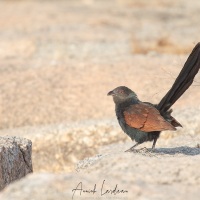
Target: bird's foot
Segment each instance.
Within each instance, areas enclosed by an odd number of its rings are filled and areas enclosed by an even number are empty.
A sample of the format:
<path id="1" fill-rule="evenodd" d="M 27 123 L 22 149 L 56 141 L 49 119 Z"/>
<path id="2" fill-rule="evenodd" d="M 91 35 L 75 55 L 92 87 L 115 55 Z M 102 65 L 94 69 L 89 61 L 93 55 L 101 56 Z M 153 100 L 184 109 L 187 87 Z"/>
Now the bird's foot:
<path id="1" fill-rule="evenodd" d="M 146 147 L 139 149 L 134 149 L 134 147 L 131 147 L 131 148 L 125 151 L 125 152 L 129 152 L 142 153 L 149 152 L 149 151 Z"/>
<path id="2" fill-rule="evenodd" d="M 136 148 L 135 150 L 132 146 L 131 148 L 126 150 L 125 152 L 132 152 L 136 151 Z"/>
<path id="3" fill-rule="evenodd" d="M 125 151 L 125 152 L 129 152 L 140 153 L 150 153 L 154 152 L 154 149 L 147 149 L 146 147 L 139 149 L 134 149 L 132 146 L 131 148 Z"/>
<path id="4" fill-rule="evenodd" d="M 143 153 L 149 152 L 149 151 L 145 146 L 143 149 L 142 147 L 139 151 Z"/>
<path id="5" fill-rule="evenodd" d="M 147 149 L 145 146 L 144 148 L 142 148 L 139 150 L 143 152 L 147 152 L 151 153 L 155 152 L 155 148 L 151 148 Z"/>
<path id="6" fill-rule="evenodd" d="M 137 150 L 132 147 L 131 148 L 125 151 L 126 152 L 138 152 L 138 150 Z"/>
<path id="7" fill-rule="evenodd" d="M 142 147 L 139 151 L 139 153 L 141 153 L 143 155 L 151 157 L 154 156 L 156 157 L 156 154 L 154 153 L 155 151 L 155 149 L 147 149 L 145 146 L 143 149 Z"/>
<path id="8" fill-rule="evenodd" d="M 137 152 L 139 150 L 133 149 L 141 143 L 137 143 L 129 149 L 124 152 Z"/>

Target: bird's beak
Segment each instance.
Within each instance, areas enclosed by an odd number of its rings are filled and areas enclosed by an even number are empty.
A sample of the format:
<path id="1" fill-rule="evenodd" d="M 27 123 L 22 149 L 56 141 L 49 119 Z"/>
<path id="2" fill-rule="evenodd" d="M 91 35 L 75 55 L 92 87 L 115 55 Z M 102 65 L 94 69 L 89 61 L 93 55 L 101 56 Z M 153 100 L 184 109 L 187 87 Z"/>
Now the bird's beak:
<path id="1" fill-rule="evenodd" d="M 111 96 L 112 95 L 113 97 L 114 93 L 115 92 L 111 91 L 107 94 L 107 96 Z"/>

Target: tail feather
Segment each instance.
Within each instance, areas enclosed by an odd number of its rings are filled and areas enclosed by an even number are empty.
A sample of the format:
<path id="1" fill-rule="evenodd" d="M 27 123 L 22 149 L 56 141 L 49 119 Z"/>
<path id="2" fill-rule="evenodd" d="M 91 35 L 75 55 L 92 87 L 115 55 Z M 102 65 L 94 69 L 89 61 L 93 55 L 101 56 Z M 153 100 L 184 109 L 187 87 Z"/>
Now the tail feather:
<path id="1" fill-rule="evenodd" d="M 190 55 L 189 56 L 182 69 L 171 88 L 163 98 L 157 106 L 158 110 L 160 110 L 161 113 L 165 113 L 182 95 L 190 86 L 193 82 L 195 76 L 198 72 L 200 67 L 200 43 L 198 43 L 194 48 Z"/>

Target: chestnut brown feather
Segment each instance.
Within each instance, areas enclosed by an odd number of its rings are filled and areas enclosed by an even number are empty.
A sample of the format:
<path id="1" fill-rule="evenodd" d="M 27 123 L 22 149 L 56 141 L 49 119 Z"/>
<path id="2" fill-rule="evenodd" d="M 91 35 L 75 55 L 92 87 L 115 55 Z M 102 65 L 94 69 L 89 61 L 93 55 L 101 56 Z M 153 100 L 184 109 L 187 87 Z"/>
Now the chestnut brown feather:
<path id="1" fill-rule="evenodd" d="M 167 121 L 161 116 L 159 111 L 156 108 L 144 103 L 139 103 L 141 104 L 134 104 L 126 108 L 124 112 L 125 123 L 131 127 L 139 129 L 145 132 L 161 131 L 168 130 L 176 130 L 176 128 Z"/>

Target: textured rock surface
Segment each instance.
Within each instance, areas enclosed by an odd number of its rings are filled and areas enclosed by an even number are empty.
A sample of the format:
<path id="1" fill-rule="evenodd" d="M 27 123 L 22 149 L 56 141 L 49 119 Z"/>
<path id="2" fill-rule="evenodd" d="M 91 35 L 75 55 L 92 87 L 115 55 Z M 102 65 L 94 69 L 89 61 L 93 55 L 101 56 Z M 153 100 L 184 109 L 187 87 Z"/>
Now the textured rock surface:
<path id="1" fill-rule="evenodd" d="M 177 200 L 188 199 L 198 200 L 200 193 L 199 187 L 200 183 L 199 165 L 200 161 L 200 148 L 197 147 L 200 140 L 200 135 L 193 136 L 179 136 L 168 140 L 162 139 L 158 141 L 162 148 L 158 147 L 153 153 L 144 149 L 135 152 L 127 153 L 123 151 L 133 144 L 130 143 L 109 145 L 99 150 L 99 154 L 79 162 L 75 172 L 66 174 L 36 174 L 30 175 L 19 181 L 8 186 L 0 195 L 0 199 L 7 200 L 28 200 L 43 199 L 41 200 L 57 199 L 61 200 L 68 199 L 72 199 L 73 191 L 75 188 L 89 191 L 91 192 L 82 192 L 80 196 L 80 190 L 75 191 L 74 195 L 74 199 L 86 200 L 87 199 L 132 199 L 136 198 L 140 200 L 156 200 L 160 199 L 164 200 L 173 199 Z M 113 191 L 117 184 L 117 189 L 126 193 L 105 193 L 107 189 Z M 90 191 L 94 189 L 96 183 L 95 194 Z M 185 146 L 182 145 L 184 141 Z"/>
<path id="2" fill-rule="evenodd" d="M 23 177 L 27 174 L 31 172 L 32 172 L 32 162 L 31 157 L 32 149 L 32 145 L 31 141 L 23 138 L 15 137 L 0 137 L 0 189 L 2 189 L 7 185 L 13 181 L 17 180 Z"/>
<path id="3" fill-rule="evenodd" d="M 31 200 L 35 199 L 35 200 L 39 199 L 46 200 L 53 200 L 57 199 L 62 200 L 70 199 L 72 195 L 67 194 L 66 192 L 69 188 L 70 180 L 73 180 L 68 177 L 69 176 L 63 175 L 43 174 L 31 174 L 33 175 L 29 175 L 24 179 L 20 181 L 10 185 L 4 190 L 2 196 L 0 193 L 0 199 L 7 200 L 5 199 L 13 200 L 17 199 L 24 200 L 30 199 Z"/>

